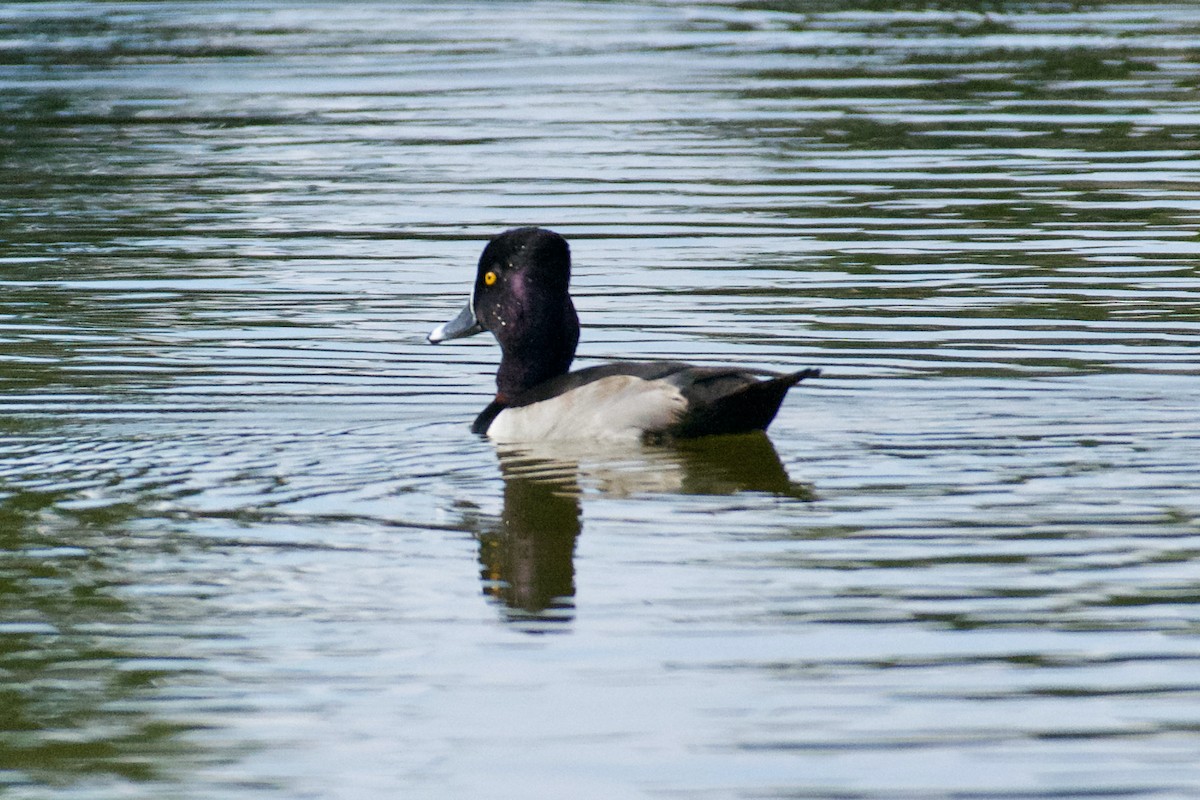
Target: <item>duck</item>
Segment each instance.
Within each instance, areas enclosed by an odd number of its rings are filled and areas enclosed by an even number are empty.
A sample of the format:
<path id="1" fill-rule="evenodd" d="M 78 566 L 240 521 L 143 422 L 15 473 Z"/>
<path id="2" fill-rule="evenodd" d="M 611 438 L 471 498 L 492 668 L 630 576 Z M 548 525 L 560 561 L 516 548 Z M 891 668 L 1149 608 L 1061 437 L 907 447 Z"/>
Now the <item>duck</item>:
<path id="1" fill-rule="evenodd" d="M 540 227 L 518 227 L 494 236 L 483 249 L 469 301 L 457 316 L 435 328 L 427 337 L 432 345 L 491 331 L 501 349 L 495 397 L 476 418 L 470 430 L 500 443 L 566 440 L 611 439 L 654 441 L 765 431 L 776 415 L 790 387 L 821 374 L 815 367 L 784 373 L 729 366 L 699 366 L 676 361 L 614 362 L 570 371 L 580 336 L 579 318 L 569 293 L 571 258 L 568 241 L 556 232 Z"/>

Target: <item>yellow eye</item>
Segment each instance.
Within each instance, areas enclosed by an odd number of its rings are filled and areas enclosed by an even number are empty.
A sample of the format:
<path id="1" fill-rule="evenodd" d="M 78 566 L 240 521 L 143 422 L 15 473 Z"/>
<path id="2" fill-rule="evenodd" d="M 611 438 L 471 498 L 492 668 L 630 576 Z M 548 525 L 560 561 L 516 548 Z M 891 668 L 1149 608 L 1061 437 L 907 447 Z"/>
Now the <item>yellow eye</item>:
<path id="1" fill-rule="evenodd" d="M 491 286 L 495 284 L 497 280 L 497 274 L 493 271 L 488 271 L 484 276 L 484 281 L 486 286 Z"/>

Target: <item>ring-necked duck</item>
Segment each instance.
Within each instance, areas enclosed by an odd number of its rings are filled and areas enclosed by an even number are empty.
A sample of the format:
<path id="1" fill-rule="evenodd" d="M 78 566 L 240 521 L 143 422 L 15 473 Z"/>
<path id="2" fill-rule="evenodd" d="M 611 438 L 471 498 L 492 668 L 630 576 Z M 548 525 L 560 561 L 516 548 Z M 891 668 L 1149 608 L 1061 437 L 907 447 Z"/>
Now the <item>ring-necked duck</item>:
<path id="1" fill-rule="evenodd" d="M 678 362 L 619 362 L 568 372 L 579 338 L 579 320 L 569 295 L 570 257 L 567 240 L 552 231 L 534 227 L 510 229 L 491 240 L 482 253 L 470 301 L 454 319 L 436 328 L 427 338 L 432 344 L 491 330 L 501 347 L 502 357 L 497 376 L 497 396 L 476 419 L 471 430 L 499 441 L 525 441 L 542 439 L 691 437 L 765 430 L 776 414 L 788 389 L 806 377 L 816 377 L 820 370 L 807 369 L 787 374 L 727 367 L 700 367 Z"/>

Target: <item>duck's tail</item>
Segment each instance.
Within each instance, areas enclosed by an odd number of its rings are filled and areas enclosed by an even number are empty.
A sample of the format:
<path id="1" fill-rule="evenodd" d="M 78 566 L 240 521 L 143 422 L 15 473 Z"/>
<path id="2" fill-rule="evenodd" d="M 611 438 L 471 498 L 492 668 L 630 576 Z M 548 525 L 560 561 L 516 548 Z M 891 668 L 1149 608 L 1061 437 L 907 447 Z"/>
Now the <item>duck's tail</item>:
<path id="1" fill-rule="evenodd" d="M 743 378 L 743 382 L 727 390 L 712 393 L 701 403 L 692 403 L 674 434 L 685 437 L 743 433 L 766 429 L 774 419 L 789 389 L 804 379 L 820 376 L 820 369 L 810 368 L 761 380 Z"/>

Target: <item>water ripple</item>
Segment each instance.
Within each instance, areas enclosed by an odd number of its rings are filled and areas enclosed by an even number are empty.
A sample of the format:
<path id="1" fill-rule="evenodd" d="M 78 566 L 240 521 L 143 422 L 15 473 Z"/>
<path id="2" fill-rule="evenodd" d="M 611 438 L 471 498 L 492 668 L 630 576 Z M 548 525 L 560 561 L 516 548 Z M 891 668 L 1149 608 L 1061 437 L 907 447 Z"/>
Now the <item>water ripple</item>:
<path id="1" fill-rule="evenodd" d="M 8 3 L 0 11 L 0 593 L 6 601 L 0 628 L 0 786 L 15 797 L 254 797 L 517 794 L 525 796 L 1182 797 L 1196 785 L 1197 519 L 1198 172 L 1197 7 L 1187 3 L 898 6 L 815 2 L 284 5 Z M 483 338 L 431 349 L 424 335 L 463 303 L 483 240 L 507 226 L 551 225 L 571 238 L 584 337 L 579 360 L 655 358 L 824 370 L 791 395 L 766 438 L 681 448 L 495 450 L 465 429 L 492 394 L 497 348 Z"/>

